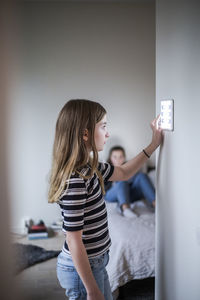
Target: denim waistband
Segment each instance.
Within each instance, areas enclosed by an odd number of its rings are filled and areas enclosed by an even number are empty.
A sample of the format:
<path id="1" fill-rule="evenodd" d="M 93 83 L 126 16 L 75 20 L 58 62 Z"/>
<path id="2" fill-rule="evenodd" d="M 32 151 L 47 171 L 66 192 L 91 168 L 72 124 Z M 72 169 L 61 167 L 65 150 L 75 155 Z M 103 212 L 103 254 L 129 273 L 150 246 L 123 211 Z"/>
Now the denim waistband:
<path id="1" fill-rule="evenodd" d="M 74 266 L 74 264 L 71 256 L 68 255 L 62 251 L 59 255 L 58 257 L 58 261 L 61 263 L 65 264 L 69 266 Z M 107 258 L 109 254 L 109 250 L 108 249 L 105 253 L 99 256 L 93 258 L 89 258 L 90 265 L 94 265 L 104 263 L 106 258 Z"/>
<path id="2" fill-rule="evenodd" d="M 98 262 L 98 263 L 103 262 L 106 256 L 108 256 L 109 252 L 109 251 L 108 249 L 105 253 L 99 256 L 93 258 L 89 258 L 89 260 L 90 264 Z"/>

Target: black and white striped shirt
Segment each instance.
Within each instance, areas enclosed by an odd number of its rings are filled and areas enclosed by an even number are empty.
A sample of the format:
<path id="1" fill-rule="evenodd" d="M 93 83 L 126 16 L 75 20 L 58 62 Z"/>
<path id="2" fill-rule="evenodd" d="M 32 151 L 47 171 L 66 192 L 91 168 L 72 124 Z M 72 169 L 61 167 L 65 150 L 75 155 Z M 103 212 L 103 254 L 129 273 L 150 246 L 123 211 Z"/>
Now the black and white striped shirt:
<path id="1" fill-rule="evenodd" d="M 59 203 L 63 220 L 63 225 L 62 229 L 66 235 L 68 231 L 74 231 L 83 230 L 82 236 L 82 240 L 85 246 L 89 258 L 95 257 L 101 255 L 107 251 L 111 244 L 108 228 L 106 205 L 103 196 L 99 179 L 96 173 L 89 179 L 85 179 L 74 172 L 69 180 L 68 189 L 63 192 L 59 201 Z M 111 176 L 115 168 L 108 163 L 99 163 L 98 168 L 103 178 L 105 184 Z M 70 255 L 69 249 L 66 240 L 65 241 L 62 251 L 69 255 Z M 89 166 L 87 166 L 81 170 L 81 174 L 87 175 L 89 170 Z"/>

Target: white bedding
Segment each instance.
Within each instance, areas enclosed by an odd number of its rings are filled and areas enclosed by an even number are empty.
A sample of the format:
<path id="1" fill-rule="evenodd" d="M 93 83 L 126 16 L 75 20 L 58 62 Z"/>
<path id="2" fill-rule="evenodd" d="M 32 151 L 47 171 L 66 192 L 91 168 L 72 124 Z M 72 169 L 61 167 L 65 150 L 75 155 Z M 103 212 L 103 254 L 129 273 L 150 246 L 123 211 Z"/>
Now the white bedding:
<path id="1" fill-rule="evenodd" d="M 110 260 L 107 269 L 111 286 L 112 292 L 116 290 L 119 287 L 134 279 L 142 279 L 155 276 L 155 214 L 146 205 L 143 201 L 139 201 L 134 204 L 134 210 L 139 216 L 138 218 L 132 220 L 124 217 L 119 214 L 116 209 L 116 203 L 106 203 L 107 207 L 109 228 L 112 244 L 110 250 Z"/>

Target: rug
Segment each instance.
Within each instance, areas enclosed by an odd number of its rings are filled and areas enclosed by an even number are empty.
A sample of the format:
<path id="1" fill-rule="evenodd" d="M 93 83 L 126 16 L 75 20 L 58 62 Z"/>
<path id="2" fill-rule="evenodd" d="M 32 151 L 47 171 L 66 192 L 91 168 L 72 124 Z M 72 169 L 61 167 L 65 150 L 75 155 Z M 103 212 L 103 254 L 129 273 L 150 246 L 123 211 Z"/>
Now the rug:
<path id="1" fill-rule="evenodd" d="M 60 252 L 61 251 L 57 251 L 51 250 L 50 251 L 38 246 L 29 244 L 14 243 L 13 246 L 13 256 L 15 267 L 14 265 L 14 270 L 15 274 L 17 274 L 23 270 L 31 266 L 36 264 L 58 256 Z"/>

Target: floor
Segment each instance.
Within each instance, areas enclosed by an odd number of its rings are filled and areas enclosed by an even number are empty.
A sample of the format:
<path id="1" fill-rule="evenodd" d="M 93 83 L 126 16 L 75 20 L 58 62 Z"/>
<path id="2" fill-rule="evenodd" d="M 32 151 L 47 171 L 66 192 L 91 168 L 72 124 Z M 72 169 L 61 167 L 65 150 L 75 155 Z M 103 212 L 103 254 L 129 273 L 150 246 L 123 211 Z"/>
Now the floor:
<path id="1" fill-rule="evenodd" d="M 64 291 L 60 286 L 57 280 L 56 273 L 56 257 L 42 263 L 37 264 L 26 269 L 20 273 L 16 277 L 16 284 L 22 295 L 22 300 L 67 300 Z M 150 278 L 143 280 L 137 280 L 130 282 L 124 286 L 119 289 L 119 293 L 118 300 L 154 300 L 154 278 Z M 13 240 L 22 243 L 29 244 L 31 243 L 38 246 L 43 247 L 48 250 L 58 250 L 62 248 L 63 238 L 58 234 L 51 238 L 51 237 L 45 240 L 40 240 L 30 241 L 25 237 L 15 236 Z"/>
<path id="2" fill-rule="evenodd" d="M 65 295 L 64 291 L 60 286 L 57 280 L 56 271 L 56 258 L 52 258 L 44 262 L 36 264 L 24 270 L 16 276 L 16 284 L 18 288 L 22 295 L 23 300 L 65 300 L 67 299 Z M 12 241 L 25 244 L 33 244 L 46 249 L 47 250 L 62 250 L 63 239 L 62 232 L 61 234 L 50 232 L 49 233 L 50 238 L 46 239 L 30 240 L 25 236 L 14 236 Z"/>
<path id="3" fill-rule="evenodd" d="M 119 289 L 119 295 L 118 300 L 154 300 L 154 296 L 155 290 L 154 286 L 155 284 L 155 278 L 146 278 L 148 279 L 139 280 L 135 280 L 128 283 L 124 286 Z"/>

